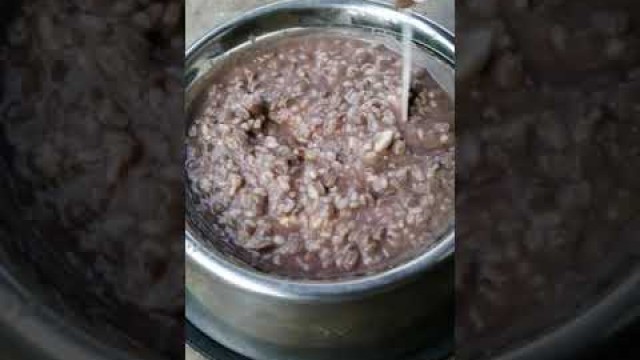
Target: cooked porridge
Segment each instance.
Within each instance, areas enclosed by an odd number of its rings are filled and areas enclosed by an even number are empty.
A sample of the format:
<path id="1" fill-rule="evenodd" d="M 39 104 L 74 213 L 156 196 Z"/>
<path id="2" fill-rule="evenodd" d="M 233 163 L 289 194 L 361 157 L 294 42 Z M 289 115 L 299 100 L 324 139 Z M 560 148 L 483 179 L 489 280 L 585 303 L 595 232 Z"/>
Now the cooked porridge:
<path id="1" fill-rule="evenodd" d="M 231 237 L 231 247 L 249 256 L 256 267 L 264 271 L 295 278 L 317 279 L 379 271 L 407 259 L 436 242 L 451 224 L 453 217 L 454 183 L 454 119 L 452 101 L 423 68 L 415 70 L 411 89 L 409 117 L 401 115 L 401 56 L 387 46 L 345 36 L 326 35 L 301 35 L 277 42 L 275 46 L 252 49 L 252 54 L 218 71 L 188 131 L 186 168 L 191 189 L 198 199 L 198 211 L 212 215 Z"/>

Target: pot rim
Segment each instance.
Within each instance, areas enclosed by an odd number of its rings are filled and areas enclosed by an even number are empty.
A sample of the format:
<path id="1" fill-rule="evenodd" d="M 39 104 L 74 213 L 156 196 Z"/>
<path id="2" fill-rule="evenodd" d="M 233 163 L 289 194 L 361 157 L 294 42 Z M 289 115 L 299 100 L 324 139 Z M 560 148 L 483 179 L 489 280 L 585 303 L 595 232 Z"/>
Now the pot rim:
<path id="1" fill-rule="evenodd" d="M 112 338 L 102 341 L 105 335 L 94 331 L 92 327 L 81 319 L 49 307 L 49 303 L 38 296 L 39 287 L 35 290 L 27 288 L 25 284 L 33 284 L 31 277 L 15 272 L 13 267 L 0 265 L 0 303 L 5 306 L 4 311 L 0 316 L 0 339 L 8 338 L 17 341 L 13 344 L 21 356 L 25 350 L 24 355 L 35 356 L 42 359 L 58 360 L 67 359 L 126 360 L 158 359 L 162 357 L 141 348 L 136 347 L 131 344 L 119 343 L 126 338 Z M 5 255 L 0 252 L 0 260 Z"/>
<path id="2" fill-rule="evenodd" d="M 185 225 L 185 250 L 188 263 L 212 276 L 216 276 L 227 283 L 251 293 L 293 301 L 310 302 L 338 302 L 362 297 L 385 291 L 416 278 L 452 257 L 455 246 L 455 231 L 453 223 L 437 243 L 415 258 L 379 273 L 329 282 L 291 279 L 273 276 L 234 263 L 223 254 L 217 250 L 199 243 L 187 223 Z M 389 4 L 378 1 L 362 0 L 284 0 L 255 9 L 212 29 L 187 49 L 185 60 L 185 72 L 188 73 L 193 63 L 197 61 L 205 47 L 213 40 L 230 32 L 236 27 L 254 22 L 265 16 L 284 11 L 318 9 L 328 10 L 333 9 L 364 11 L 378 18 L 389 19 L 410 24 L 443 47 L 444 52 L 431 49 L 450 66 L 455 68 L 455 55 L 454 36 L 448 30 L 419 14 L 412 12 L 398 12 Z"/>
<path id="3" fill-rule="evenodd" d="M 509 347 L 498 353 L 493 359 L 497 360 L 532 360 L 548 358 L 568 359 L 587 349 L 587 344 L 599 344 L 640 318 L 640 267 L 636 267 L 628 277 L 612 287 L 609 293 L 567 321 L 561 322 L 547 332 L 536 336 Z"/>

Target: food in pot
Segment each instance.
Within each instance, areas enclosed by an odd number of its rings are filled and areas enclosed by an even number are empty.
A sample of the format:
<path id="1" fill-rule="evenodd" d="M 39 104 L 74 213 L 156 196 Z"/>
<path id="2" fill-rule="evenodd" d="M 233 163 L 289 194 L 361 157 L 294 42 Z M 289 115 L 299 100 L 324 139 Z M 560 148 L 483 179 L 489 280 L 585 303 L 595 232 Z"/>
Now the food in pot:
<path id="1" fill-rule="evenodd" d="M 423 68 L 416 68 L 411 86 L 409 119 L 401 117 L 402 59 L 397 52 L 382 44 L 339 34 L 307 34 L 279 40 L 269 46 L 252 48 L 250 55 L 231 59 L 218 69 L 188 132 L 186 166 L 190 187 L 198 200 L 198 211 L 213 215 L 230 236 L 232 247 L 250 256 L 254 265 L 263 271 L 295 278 L 320 279 L 375 272 L 388 268 L 416 255 L 438 241 L 453 221 L 454 181 L 454 122 L 452 101 Z"/>

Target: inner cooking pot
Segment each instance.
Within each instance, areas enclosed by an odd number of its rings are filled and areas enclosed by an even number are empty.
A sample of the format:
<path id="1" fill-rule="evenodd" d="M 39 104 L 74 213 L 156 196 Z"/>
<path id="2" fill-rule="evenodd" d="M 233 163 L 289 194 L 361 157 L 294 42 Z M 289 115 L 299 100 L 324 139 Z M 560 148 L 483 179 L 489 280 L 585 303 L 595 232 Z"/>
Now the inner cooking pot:
<path id="1" fill-rule="evenodd" d="M 414 259 L 381 273 L 345 280 L 320 282 L 284 279 L 258 272 L 241 262 L 226 255 L 217 247 L 211 245 L 211 240 L 221 235 L 214 222 L 202 220 L 193 207 L 193 195 L 187 190 L 186 246 L 187 262 L 187 318 L 212 338 L 238 352 L 257 359 L 323 359 L 336 357 L 366 359 L 388 358 L 424 348 L 432 349 L 431 355 L 436 358 L 451 349 L 453 335 L 453 274 L 452 257 L 454 246 L 453 224 L 437 244 Z M 453 96 L 455 54 L 452 35 L 438 25 L 419 15 L 398 12 L 386 3 L 353 1 L 286 1 L 258 9 L 236 20 L 214 29 L 188 50 L 185 68 L 187 85 L 186 102 L 188 121 L 192 120 L 194 107 L 217 64 L 239 49 L 273 36 L 285 36 L 292 32 L 334 30 L 371 33 L 399 39 L 403 25 L 409 25 L 414 31 L 414 44 L 429 56 L 428 65 L 432 76 Z"/>

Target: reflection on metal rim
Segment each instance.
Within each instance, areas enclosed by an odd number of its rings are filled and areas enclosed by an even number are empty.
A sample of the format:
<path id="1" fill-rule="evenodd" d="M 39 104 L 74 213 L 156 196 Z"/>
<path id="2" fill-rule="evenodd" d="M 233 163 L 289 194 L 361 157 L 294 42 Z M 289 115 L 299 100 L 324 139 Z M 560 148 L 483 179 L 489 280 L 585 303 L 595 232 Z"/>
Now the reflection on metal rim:
<path id="1" fill-rule="evenodd" d="M 568 359 L 587 346 L 606 339 L 607 335 L 611 334 L 626 325 L 628 321 L 640 319 L 640 271 L 636 270 L 632 275 L 599 302 L 572 320 L 528 343 L 499 356 L 495 360 L 527 360 L 550 359 Z"/>
<path id="2" fill-rule="evenodd" d="M 45 304 L 26 288 L 12 275 L 4 268 L 0 268 L 0 305 L 2 309 L 0 313 L 0 341 L 11 340 L 11 351 L 15 351 L 15 359 L 63 360 L 74 359 L 109 360 L 131 360 L 154 359 L 147 354 L 136 353 L 130 349 L 127 351 L 110 346 L 107 342 L 102 342 L 87 332 L 76 323 L 47 308 Z"/>

